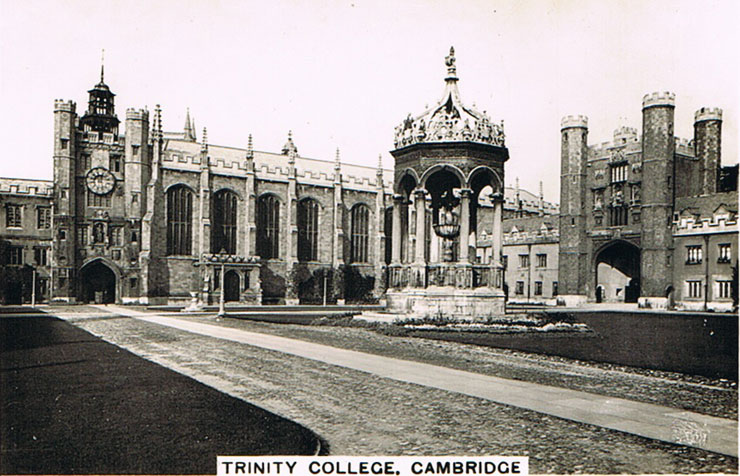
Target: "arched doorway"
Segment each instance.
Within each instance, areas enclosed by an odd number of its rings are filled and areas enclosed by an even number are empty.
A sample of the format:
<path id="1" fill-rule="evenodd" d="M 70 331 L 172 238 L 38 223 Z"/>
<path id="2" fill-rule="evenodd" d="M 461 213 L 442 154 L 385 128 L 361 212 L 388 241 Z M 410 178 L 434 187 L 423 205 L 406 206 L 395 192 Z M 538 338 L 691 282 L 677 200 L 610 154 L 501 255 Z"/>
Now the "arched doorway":
<path id="1" fill-rule="evenodd" d="M 597 292 L 597 302 L 617 302 L 636 303 L 640 295 L 640 251 L 638 247 L 625 241 L 616 241 L 605 246 L 597 253 L 595 263 L 595 271 L 596 279 L 595 288 Z"/>
<path id="2" fill-rule="evenodd" d="M 82 302 L 102 304 L 114 303 L 116 299 L 116 276 L 112 269 L 102 261 L 98 260 L 87 264 L 81 270 L 80 275 L 81 295 L 80 297 Z"/>
<path id="3" fill-rule="evenodd" d="M 239 297 L 240 281 L 239 276 L 237 272 L 233 270 L 230 270 L 225 273 L 224 278 L 224 301 L 227 302 L 235 301 L 239 301 Z"/>

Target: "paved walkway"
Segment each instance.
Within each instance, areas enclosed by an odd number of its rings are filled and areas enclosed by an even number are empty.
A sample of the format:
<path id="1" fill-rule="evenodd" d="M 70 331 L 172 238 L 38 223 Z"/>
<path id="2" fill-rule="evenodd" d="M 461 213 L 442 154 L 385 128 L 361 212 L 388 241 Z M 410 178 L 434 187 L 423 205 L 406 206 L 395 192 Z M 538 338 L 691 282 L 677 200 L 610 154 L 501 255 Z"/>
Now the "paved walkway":
<path id="1" fill-rule="evenodd" d="M 100 309 L 193 333 L 236 342 L 306 358 L 373 374 L 378 376 L 481 398 L 570 420 L 629 433 L 653 439 L 695 447 L 726 455 L 738 457 L 738 421 L 709 416 L 667 407 L 538 384 L 489 376 L 422 363 L 386 357 L 327 346 L 298 340 L 190 321 L 186 319 L 162 316 L 109 305 Z"/>

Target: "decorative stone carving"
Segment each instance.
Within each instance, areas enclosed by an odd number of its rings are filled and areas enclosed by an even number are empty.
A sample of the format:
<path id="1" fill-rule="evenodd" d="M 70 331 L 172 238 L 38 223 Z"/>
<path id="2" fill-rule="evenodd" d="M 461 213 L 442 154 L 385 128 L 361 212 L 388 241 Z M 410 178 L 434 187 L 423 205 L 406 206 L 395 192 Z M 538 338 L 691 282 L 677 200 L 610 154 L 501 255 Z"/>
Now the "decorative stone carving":
<path id="1" fill-rule="evenodd" d="M 458 141 L 477 142 L 503 147 L 505 140 L 503 121 L 497 124 L 492 122 L 485 112 L 481 113 L 470 107 L 464 106 L 461 100 L 457 85 L 454 49 L 450 48 L 450 54 L 445 60 L 448 70 L 445 92 L 441 101 L 436 105 L 415 118 L 409 114 L 395 130 L 395 147 L 399 148 L 418 143 L 427 142 L 454 142 Z"/>
<path id="2" fill-rule="evenodd" d="M 622 148 L 618 148 L 620 149 L 613 149 L 611 152 L 611 156 L 609 162 L 610 163 L 617 163 L 622 162 L 626 160 L 625 157 L 624 152 Z"/>
<path id="3" fill-rule="evenodd" d="M 603 190 L 598 190 L 594 191 L 594 210 L 601 210 L 603 207 Z"/>

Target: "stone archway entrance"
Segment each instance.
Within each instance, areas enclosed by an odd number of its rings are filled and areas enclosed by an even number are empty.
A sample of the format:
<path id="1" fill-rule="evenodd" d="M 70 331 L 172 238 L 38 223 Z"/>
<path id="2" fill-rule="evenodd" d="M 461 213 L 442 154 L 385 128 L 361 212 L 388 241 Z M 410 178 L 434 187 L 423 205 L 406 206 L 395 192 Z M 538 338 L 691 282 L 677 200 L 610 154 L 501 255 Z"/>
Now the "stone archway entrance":
<path id="1" fill-rule="evenodd" d="M 87 264 L 80 270 L 80 279 L 81 293 L 80 298 L 82 302 L 102 304 L 113 303 L 116 301 L 116 287 L 117 285 L 116 276 L 112 269 L 102 261 L 98 260 Z"/>
<path id="2" fill-rule="evenodd" d="M 230 270 L 225 273 L 224 278 L 224 301 L 226 302 L 239 301 L 240 280 L 237 272 L 233 270 Z"/>
<path id="3" fill-rule="evenodd" d="M 597 302 L 617 302 L 636 303 L 640 295 L 640 251 L 638 247 L 624 241 L 616 241 L 602 248 L 596 256 L 595 265 L 595 274 L 596 278 L 595 289 L 598 290 Z"/>

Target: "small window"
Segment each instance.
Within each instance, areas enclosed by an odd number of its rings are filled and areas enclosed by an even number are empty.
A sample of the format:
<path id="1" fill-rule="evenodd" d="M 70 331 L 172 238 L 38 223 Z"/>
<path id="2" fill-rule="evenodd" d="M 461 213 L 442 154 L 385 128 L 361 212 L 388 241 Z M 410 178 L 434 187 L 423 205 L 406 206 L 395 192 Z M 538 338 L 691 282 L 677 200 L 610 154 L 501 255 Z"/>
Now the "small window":
<path id="1" fill-rule="evenodd" d="M 116 227 L 111 227 L 110 232 L 110 244 L 113 246 L 122 246 L 123 236 L 123 228 L 119 226 L 114 226 Z"/>
<path id="2" fill-rule="evenodd" d="M 687 257 L 686 264 L 702 264 L 702 245 L 692 245 L 686 247 L 687 251 Z"/>
<path id="3" fill-rule="evenodd" d="M 9 246 L 9 265 L 23 265 L 23 246 Z"/>
<path id="4" fill-rule="evenodd" d="M 34 247 L 34 258 L 36 265 L 41 266 L 48 266 L 48 247 Z"/>
<path id="5" fill-rule="evenodd" d="M 63 150 L 67 150 L 68 146 L 68 139 L 62 138 L 60 141 L 61 149 Z"/>
<path id="6" fill-rule="evenodd" d="M 139 154 L 139 150 L 140 146 L 138 145 L 132 145 L 132 152 L 134 157 L 137 157 Z"/>
<path id="7" fill-rule="evenodd" d="M 88 241 L 88 235 L 87 226 L 83 225 L 82 225 L 77 228 L 77 243 L 79 246 L 83 246 L 87 245 Z"/>
<path id="8" fill-rule="evenodd" d="M 537 261 L 537 267 L 540 268 L 546 268 L 547 266 L 547 254 L 538 254 L 536 255 Z"/>
<path id="9" fill-rule="evenodd" d="M 121 259 L 121 250 L 117 249 L 113 249 L 111 255 L 113 260 L 117 261 Z"/>
<path id="10" fill-rule="evenodd" d="M 628 163 L 623 163 L 621 164 L 615 165 L 611 167 L 611 183 L 623 182 L 627 180 L 628 168 Z"/>
<path id="11" fill-rule="evenodd" d="M 552 293 L 553 297 L 557 296 L 558 294 L 558 282 L 556 281 L 555 280 L 552 284 Z"/>
<path id="12" fill-rule="evenodd" d="M 66 230 L 64 229 L 60 229 L 58 233 L 58 237 L 60 241 L 66 241 Z"/>
<path id="13" fill-rule="evenodd" d="M 528 268 L 530 264 L 529 255 L 523 254 L 519 256 L 519 267 L 522 268 Z"/>
<path id="14" fill-rule="evenodd" d="M 518 295 L 523 295 L 524 293 L 524 282 L 522 281 L 517 281 L 515 287 L 515 294 Z"/>
<path id="15" fill-rule="evenodd" d="M 130 289 L 135 291 L 138 285 L 138 281 L 136 277 L 131 277 L 130 280 Z"/>
<path id="16" fill-rule="evenodd" d="M 51 226 L 51 207 L 37 207 L 37 229 L 49 229 Z"/>
<path id="17" fill-rule="evenodd" d="M 502 263 L 501 263 L 504 269 L 507 269 L 508 265 L 508 255 L 504 255 L 503 257 L 502 255 Z"/>
<path id="18" fill-rule="evenodd" d="M 717 263 L 731 263 L 731 244 L 728 243 L 718 244 L 718 256 Z"/>
<path id="19" fill-rule="evenodd" d="M 112 171 L 117 172 L 121 172 L 121 156 L 117 155 L 113 155 L 112 157 L 111 155 L 111 167 Z"/>
<path id="20" fill-rule="evenodd" d="M 718 297 L 724 299 L 731 298 L 731 288 L 732 282 L 727 280 L 717 281 L 718 291 Z"/>
<path id="21" fill-rule="evenodd" d="M 540 281 L 535 281 L 535 285 L 534 294 L 536 296 L 541 296 L 543 293 L 543 283 Z"/>
<path id="22" fill-rule="evenodd" d="M 628 210 L 626 206 L 614 206 L 609 208 L 609 226 L 623 226 L 628 224 Z"/>
<path id="23" fill-rule="evenodd" d="M 9 228 L 22 228 L 22 205 L 6 204 L 6 226 Z"/>
<path id="24" fill-rule="evenodd" d="M 688 298 L 702 298 L 702 281 L 687 281 L 688 293 Z"/>
<path id="25" fill-rule="evenodd" d="M 131 234 L 131 242 L 133 243 L 137 243 L 138 241 L 138 235 L 137 231 L 132 231 Z"/>

